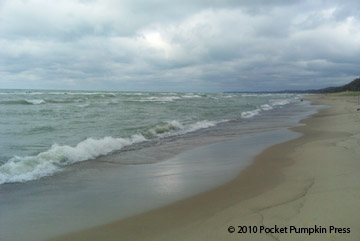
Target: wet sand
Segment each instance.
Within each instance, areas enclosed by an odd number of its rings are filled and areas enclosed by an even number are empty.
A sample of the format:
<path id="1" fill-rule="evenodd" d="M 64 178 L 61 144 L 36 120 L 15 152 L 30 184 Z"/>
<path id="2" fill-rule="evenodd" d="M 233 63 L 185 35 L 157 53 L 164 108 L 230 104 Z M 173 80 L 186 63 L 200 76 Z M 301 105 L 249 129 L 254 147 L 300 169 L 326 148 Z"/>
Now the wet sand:
<path id="1" fill-rule="evenodd" d="M 59 237 L 53 240 L 360 240 L 360 174 L 360 114 L 357 110 L 357 100 L 352 97 L 330 96 L 315 96 L 311 97 L 316 104 L 324 104 L 329 106 L 310 118 L 303 120 L 304 126 L 296 127 L 292 130 L 303 134 L 300 138 L 270 147 L 256 157 L 256 161 L 231 182 L 212 190 L 159 209 L 97 227 Z M 237 233 L 239 225 L 273 228 L 276 225 L 280 227 L 312 228 L 316 225 L 325 228 L 326 233 L 315 234 L 283 233 L 285 234 L 271 233 L 242 234 Z M 236 232 L 228 233 L 229 226 L 235 226 Z M 342 229 L 333 230 L 330 234 L 330 226 Z"/>

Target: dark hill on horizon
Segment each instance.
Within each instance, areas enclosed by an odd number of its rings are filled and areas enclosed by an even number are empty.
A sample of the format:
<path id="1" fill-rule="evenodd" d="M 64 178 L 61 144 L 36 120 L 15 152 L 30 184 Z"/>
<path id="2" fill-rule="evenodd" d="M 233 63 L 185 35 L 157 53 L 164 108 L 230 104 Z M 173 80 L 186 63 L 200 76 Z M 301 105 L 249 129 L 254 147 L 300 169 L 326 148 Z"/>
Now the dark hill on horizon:
<path id="1" fill-rule="evenodd" d="M 335 93 L 347 91 L 360 91 L 360 78 L 356 78 L 351 82 L 345 85 L 337 87 L 329 87 L 321 89 L 301 90 L 293 90 L 273 91 L 256 91 L 252 92 L 242 91 L 227 91 L 223 93 Z"/>
<path id="2" fill-rule="evenodd" d="M 360 91 L 360 78 L 356 78 L 358 79 L 355 79 L 351 82 L 345 85 L 337 87 L 331 87 L 320 89 L 314 90 L 310 90 L 304 91 L 302 92 L 315 93 L 334 93 L 348 91 Z"/>

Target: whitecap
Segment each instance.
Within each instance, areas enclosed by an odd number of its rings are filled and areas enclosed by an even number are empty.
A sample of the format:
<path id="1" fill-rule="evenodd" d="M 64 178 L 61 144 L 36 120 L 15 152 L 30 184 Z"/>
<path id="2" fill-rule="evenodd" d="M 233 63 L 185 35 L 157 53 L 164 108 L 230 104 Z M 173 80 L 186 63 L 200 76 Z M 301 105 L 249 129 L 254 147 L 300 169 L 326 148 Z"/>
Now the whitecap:
<path id="1" fill-rule="evenodd" d="M 35 156 L 26 156 L 22 157 L 16 156 L 8 160 L 7 162 L 0 166 L 0 184 L 16 182 L 23 182 L 38 179 L 42 177 L 49 176 L 61 170 L 61 167 L 71 164 L 95 158 L 99 156 L 108 154 L 115 151 L 121 150 L 123 147 L 142 142 L 147 140 L 144 136 L 137 134 L 139 135 L 134 135 L 129 138 L 114 138 L 109 136 L 99 139 L 88 138 L 74 146 L 62 145 L 54 144 L 50 149 Z"/>
<path id="2" fill-rule="evenodd" d="M 33 100 L 26 99 L 25 101 L 30 104 L 36 105 L 40 104 L 44 104 L 46 102 L 44 100 L 40 99 L 31 99 Z"/>
<path id="3" fill-rule="evenodd" d="M 246 111 L 245 111 L 241 113 L 241 117 L 245 119 L 254 117 L 255 116 L 259 115 L 261 110 L 259 109 L 254 109 L 256 110 Z"/>

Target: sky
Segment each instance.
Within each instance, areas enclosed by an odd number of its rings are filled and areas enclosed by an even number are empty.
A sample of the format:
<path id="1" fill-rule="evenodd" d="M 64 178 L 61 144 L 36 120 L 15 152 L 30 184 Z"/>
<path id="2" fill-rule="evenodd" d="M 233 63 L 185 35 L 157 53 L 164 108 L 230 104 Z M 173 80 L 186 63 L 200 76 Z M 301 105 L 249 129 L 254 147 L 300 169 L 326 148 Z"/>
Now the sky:
<path id="1" fill-rule="evenodd" d="M 312 89 L 345 84 L 359 76 L 360 66 L 360 0 L 323 0 L 295 1 L 289 0 L 103 0 L 0 0 L 0 89 L 58 89 L 89 90 L 150 91 L 192 91 L 211 92 L 234 91 L 261 91 Z"/>

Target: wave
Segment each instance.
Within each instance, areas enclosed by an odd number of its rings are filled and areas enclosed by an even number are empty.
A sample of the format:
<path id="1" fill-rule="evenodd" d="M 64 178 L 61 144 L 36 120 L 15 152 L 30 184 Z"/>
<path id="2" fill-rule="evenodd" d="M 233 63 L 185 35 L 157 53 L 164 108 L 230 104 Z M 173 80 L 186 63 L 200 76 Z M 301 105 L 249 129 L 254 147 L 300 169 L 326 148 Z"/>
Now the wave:
<path id="1" fill-rule="evenodd" d="M 183 99 L 181 97 L 177 96 L 163 96 L 161 97 L 154 96 L 150 97 L 144 98 L 137 100 L 134 101 L 147 102 L 170 102 L 176 100 L 178 100 Z"/>
<path id="2" fill-rule="evenodd" d="M 292 102 L 290 101 L 292 100 L 287 99 L 284 99 L 280 100 L 272 100 L 270 101 L 272 106 L 279 106 L 286 105 Z"/>
<path id="3" fill-rule="evenodd" d="M 265 104 L 260 106 L 262 110 L 266 110 L 265 111 L 273 109 L 273 107 L 272 106 L 268 104 Z"/>
<path id="4" fill-rule="evenodd" d="M 246 94 L 241 94 L 242 97 L 286 97 L 284 98 L 289 97 L 295 97 L 296 95 L 297 94 L 281 93 L 266 93 L 268 94 L 260 93 L 256 93 L 250 94 L 250 93 L 248 94 L 244 93 Z"/>
<path id="5" fill-rule="evenodd" d="M 10 105 L 37 105 L 46 103 L 46 101 L 42 99 L 24 99 L 20 100 L 12 100 L 2 101 L 0 102 L 1 104 Z"/>
<path id="6" fill-rule="evenodd" d="M 42 95 L 47 94 L 49 93 L 43 92 L 25 92 L 25 94 L 30 95 Z"/>
<path id="7" fill-rule="evenodd" d="M 39 179 L 46 176 L 50 176 L 62 170 L 64 166 L 84 161 L 93 159 L 100 156 L 106 155 L 115 151 L 118 151 L 127 146 L 157 138 L 162 138 L 180 135 L 215 126 L 219 123 L 227 121 L 226 120 L 216 121 L 218 122 L 205 120 L 190 124 L 182 124 L 175 120 L 172 121 L 164 122 L 144 132 L 144 134 L 137 134 L 127 138 L 114 138 L 109 136 L 99 139 L 88 138 L 75 146 L 61 145 L 56 144 L 52 145 L 50 149 L 35 156 L 26 156 L 22 157 L 16 156 L 8 160 L 7 162 L 0 166 L 0 184 L 19 182 L 24 182 Z M 149 139 L 145 137 L 147 135 Z"/>
<path id="8" fill-rule="evenodd" d="M 196 94 L 192 94 L 191 93 L 183 95 L 180 97 L 185 98 L 202 98 L 202 96 Z"/>
<path id="9" fill-rule="evenodd" d="M 160 138 L 173 136 L 186 134 L 192 132 L 202 129 L 213 127 L 220 123 L 225 122 L 228 120 L 215 121 L 211 121 L 205 120 L 190 124 L 183 124 L 175 120 L 171 120 L 173 121 L 169 121 L 156 125 L 155 127 L 148 130 L 143 133 L 145 136 L 154 137 L 160 137 Z"/>
<path id="10" fill-rule="evenodd" d="M 261 110 L 262 109 L 254 109 L 256 110 L 246 111 L 241 113 L 241 118 L 248 119 L 246 118 L 251 118 L 255 116 L 260 114 Z"/>
<path id="11" fill-rule="evenodd" d="M 44 104 L 45 102 L 45 100 L 39 99 L 36 99 L 32 100 L 24 100 L 27 102 L 31 104 L 37 105 L 40 104 Z"/>
<path id="12" fill-rule="evenodd" d="M 50 176 L 61 170 L 61 167 L 71 164 L 87 160 L 93 159 L 99 156 L 108 154 L 115 151 L 121 150 L 123 147 L 146 141 L 145 137 L 141 135 L 134 135 L 129 138 L 121 138 L 105 137 L 101 139 L 97 139 L 89 138 L 79 143 L 75 146 L 62 145 L 54 144 L 50 149 L 35 156 L 28 156 L 22 157 L 16 156 L 12 158 L 0 167 L 0 184 L 18 182 L 24 182 L 41 178 L 41 177 Z"/>
<path id="13" fill-rule="evenodd" d="M 87 107 L 91 104 L 85 103 L 87 104 L 82 104 L 74 105 L 77 107 L 82 108 Z"/>
<path id="14" fill-rule="evenodd" d="M 51 95 L 79 95 L 92 96 L 109 97 L 113 97 L 117 96 L 118 93 L 112 92 L 45 92 L 42 94 Z"/>
<path id="15" fill-rule="evenodd" d="M 78 99 L 80 98 L 76 98 L 56 99 L 52 99 L 47 98 L 43 99 L 24 99 L 12 100 L 8 100 L 0 101 L 0 104 L 7 105 L 36 105 L 48 103 L 53 104 L 57 104 L 76 103 L 83 102 L 88 100 L 88 98 Z"/>
<path id="16" fill-rule="evenodd" d="M 275 95 L 280 95 L 278 94 L 241 94 L 242 97 L 267 97 Z"/>
<path id="17" fill-rule="evenodd" d="M 124 93 L 120 93 L 120 95 L 130 96 L 134 96 L 132 95 L 137 96 L 147 95 L 150 93 L 135 92 L 131 93 L 133 92 L 128 92 Z"/>
<path id="18" fill-rule="evenodd" d="M 279 106 L 290 104 L 293 100 L 289 99 L 273 99 L 269 101 L 269 104 L 264 104 L 253 110 L 241 112 L 241 118 L 248 119 L 246 118 L 251 118 L 260 114 L 262 111 L 266 111 L 274 109 L 274 107 Z"/>
<path id="19" fill-rule="evenodd" d="M 202 98 L 203 96 L 195 94 L 189 93 L 187 94 L 182 95 L 164 96 L 155 96 L 147 97 L 139 99 L 134 99 L 131 101 L 148 102 L 171 102 L 176 100 L 187 99 L 198 98 Z M 170 93 L 159 93 L 163 95 Z"/>
<path id="20" fill-rule="evenodd" d="M 44 100 L 48 103 L 56 104 L 60 104 L 73 103 L 75 102 L 76 103 L 85 101 L 88 99 L 75 99 L 69 98 L 71 99 L 48 99 Z"/>
<path id="21" fill-rule="evenodd" d="M 48 133 L 53 131 L 57 129 L 56 128 L 52 126 L 48 126 L 48 125 L 46 126 L 39 126 L 33 127 L 29 129 L 24 131 L 23 133 L 26 134 L 31 135 L 31 134 Z"/>
<path id="22" fill-rule="evenodd" d="M 234 95 L 225 95 L 221 97 L 225 98 L 232 98 L 236 96 Z"/>

